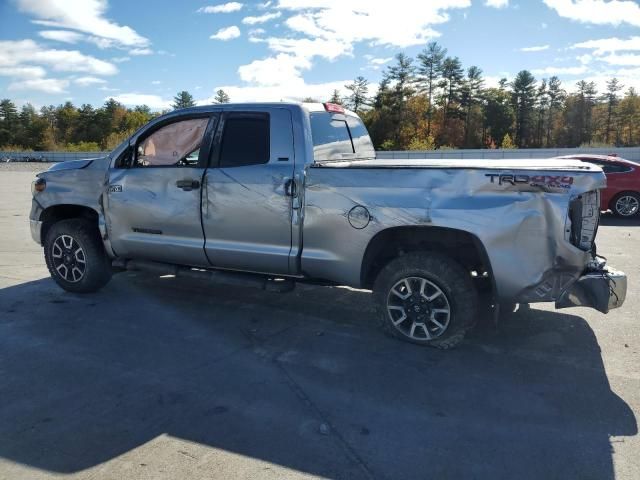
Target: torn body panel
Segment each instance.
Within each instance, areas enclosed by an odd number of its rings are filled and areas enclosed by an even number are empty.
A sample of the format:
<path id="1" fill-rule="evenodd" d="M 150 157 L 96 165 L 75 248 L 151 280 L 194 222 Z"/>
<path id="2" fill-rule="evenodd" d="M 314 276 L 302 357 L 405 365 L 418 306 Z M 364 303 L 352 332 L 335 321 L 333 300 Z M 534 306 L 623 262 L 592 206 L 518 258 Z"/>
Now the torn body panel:
<path id="1" fill-rule="evenodd" d="M 582 194 L 601 188 L 605 185 L 604 175 L 599 170 L 542 161 L 523 164 L 517 161 L 498 163 L 495 169 L 489 162 L 469 161 L 439 163 L 403 160 L 379 162 L 328 162 L 311 166 L 307 170 L 305 193 L 304 247 L 302 257 L 302 268 L 306 274 L 352 285 L 361 284 L 360 267 L 368 244 L 375 235 L 386 229 L 399 226 L 444 227 L 470 233 L 479 240 L 486 250 L 494 277 L 498 297 L 525 303 L 556 300 L 563 291 L 579 277 L 592 257 L 591 251 L 579 248 L 570 242 L 571 220 L 568 215 L 570 202 Z M 366 228 L 356 229 L 349 224 L 348 214 L 357 205 L 368 210 L 371 219 Z"/>

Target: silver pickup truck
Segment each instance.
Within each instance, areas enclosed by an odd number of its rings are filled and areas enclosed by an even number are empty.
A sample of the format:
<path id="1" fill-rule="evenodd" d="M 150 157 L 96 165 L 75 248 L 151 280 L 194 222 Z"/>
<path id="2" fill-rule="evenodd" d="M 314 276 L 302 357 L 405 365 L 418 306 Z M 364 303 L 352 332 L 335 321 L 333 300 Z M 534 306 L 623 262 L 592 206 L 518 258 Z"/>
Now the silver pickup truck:
<path id="1" fill-rule="evenodd" d="M 554 302 L 558 308 L 584 304 L 605 313 L 625 302 L 627 276 L 606 266 L 603 258 L 596 255 L 595 238 L 599 220 L 599 191 L 606 183 L 601 168 L 573 160 L 377 160 L 369 135 L 358 116 L 333 104 L 274 103 L 270 104 L 231 104 L 189 108 L 160 116 L 142 128 L 105 158 L 61 163 L 38 175 L 32 186 L 31 232 L 35 241 L 42 245 L 50 275 L 63 289 L 84 294 L 105 286 L 114 271 L 129 269 L 258 284 L 277 290 L 289 290 L 299 281 L 372 290 L 381 326 L 389 333 L 412 342 L 445 348 L 457 345 L 474 322 L 483 299 L 496 314 L 519 303 Z"/>

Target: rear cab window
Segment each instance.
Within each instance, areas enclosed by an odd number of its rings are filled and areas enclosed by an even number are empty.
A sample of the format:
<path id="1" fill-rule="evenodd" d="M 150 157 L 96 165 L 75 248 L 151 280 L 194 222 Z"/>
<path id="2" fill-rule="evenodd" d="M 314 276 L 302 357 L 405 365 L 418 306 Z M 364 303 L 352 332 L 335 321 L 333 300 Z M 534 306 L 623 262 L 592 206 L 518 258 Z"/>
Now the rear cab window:
<path id="1" fill-rule="evenodd" d="M 357 117 L 329 112 L 310 112 L 310 118 L 313 144 L 314 148 L 314 160 L 333 160 L 367 158 L 375 158 L 375 152 L 369 135 L 361 120 Z"/>

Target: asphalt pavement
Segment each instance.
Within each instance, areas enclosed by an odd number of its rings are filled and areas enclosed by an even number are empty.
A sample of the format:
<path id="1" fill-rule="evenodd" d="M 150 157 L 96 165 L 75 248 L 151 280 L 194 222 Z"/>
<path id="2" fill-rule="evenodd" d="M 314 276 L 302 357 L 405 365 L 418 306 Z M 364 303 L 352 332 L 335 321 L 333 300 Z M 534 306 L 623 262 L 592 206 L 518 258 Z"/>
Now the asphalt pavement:
<path id="1" fill-rule="evenodd" d="M 640 220 L 625 222 L 605 215 L 598 237 L 598 251 L 630 276 L 626 305 L 606 316 L 584 307 L 555 311 L 551 305 L 534 305 L 495 327 L 483 321 L 459 349 L 444 352 L 407 344 L 384 336 L 374 325 L 370 292 L 341 288 L 300 286 L 293 292 L 284 294 L 134 273 L 119 273 L 101 292 L 85 295 L 65 293 L 48 276 L 40 247 L 31 241 L 28 225 L 32 171 L 40 166 L 0 166 L 0 479 L 80 478 L 85 479 L 333 478 L 432 479 L 640 479 L 640 443 L 637 418 L 640 413 Z"/>

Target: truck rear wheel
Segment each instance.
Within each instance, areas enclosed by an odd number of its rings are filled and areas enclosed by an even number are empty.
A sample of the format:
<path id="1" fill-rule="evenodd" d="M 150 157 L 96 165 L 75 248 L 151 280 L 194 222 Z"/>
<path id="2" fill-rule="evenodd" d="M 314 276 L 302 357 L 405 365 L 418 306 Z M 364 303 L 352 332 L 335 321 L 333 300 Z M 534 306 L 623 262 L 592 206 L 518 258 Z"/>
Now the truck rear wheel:
<path id="1" fill-rule="evenodd" d="M 466 332 L 472 325 L 476 313 L 477 295 L 469 274 L 456 262 L 444 255 L 428 252 L 415 252 L 398 257 L 387 264 L 380 272 L 375 282 L 373 291 L 381 326 L 385 332 L 397 338 L 414 343 L 444 349 L 455 347 L 462 341 Z"/>
<path id="2" fill-rule="evenodd" d="M 95 226 L 87 220 L 81 219 L 68 219 L 57 222 L 50 227 L 45 237 L 44 246 L 45 259 L 49 272 L 56 283 L 65 290 L 76 293 L 87 293 L 97 291 L 109 282 L 111 275 L 111 266 Z"/>

